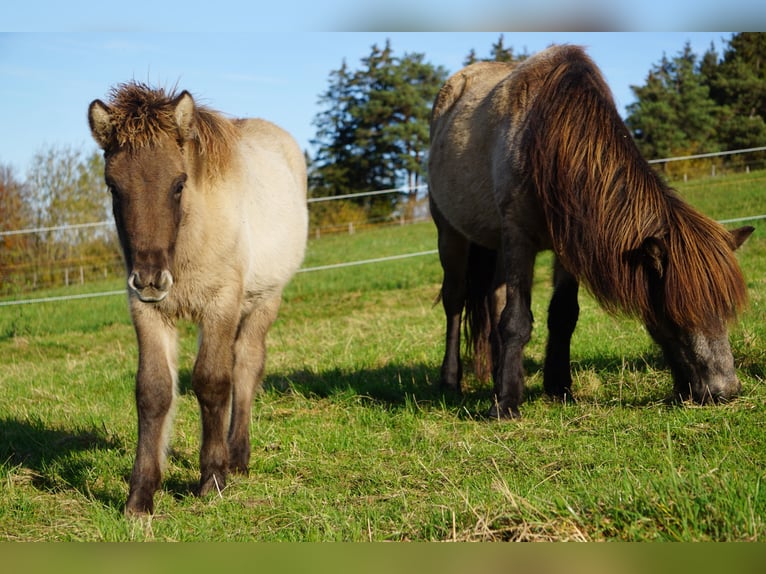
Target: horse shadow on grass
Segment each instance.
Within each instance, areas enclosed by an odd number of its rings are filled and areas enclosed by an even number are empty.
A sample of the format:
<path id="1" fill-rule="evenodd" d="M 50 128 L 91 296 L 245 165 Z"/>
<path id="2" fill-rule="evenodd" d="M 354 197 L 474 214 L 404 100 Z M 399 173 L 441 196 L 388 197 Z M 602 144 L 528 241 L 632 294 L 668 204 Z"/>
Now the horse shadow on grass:
<path id="1" fill-rule="evenodd" d="M 316 397 L 324 398 L 351 395 L 361 396 L 372 402 L 390 408 L 403 408 L 414 403 L 422 407 L 434 407 L 452 411 L 460 418 L 483 419 L 493 399 L 493 385 L 491 381 L 481 382 L 469 373 L 464 376 L 462 393 L 458 394 L 441 388 L 436 384 L 439 374 L 437 366 L 422 363 L 410 364 L 390 363 L 380 367 L 352 370 L 335 368 L 319 371 L 303 369 L 266 375 L 263 389 L 274 392 L 297 392 L 309 398 Z M 573 362 L 573 375 L 576 379 L 579 372 L 592 371 L 604 379 L 615 380 L 626 372 L 650 374 L 655 371 L 663 371 L 667 368 L 659 353 L 632 357 L 591 357 Z M 640 408 L 659 403 L 673 404 L 671 388 L 655 388 L 636 396 L 630 389 L 620 396 L 621 406 Z M 525 403 L 549 399 L 542 388 L 542 363 L 525 357 L 524 364 L 527 380 L 524 397 Z"/>
<path id="2" fill-rule="evenodd" d="M 95 426 L 70 429 L 52 427 L 38 420 L 7 417 L 0 419 L 0 467 L 14 476 L 10 480 L 21 480 L 27 482 L 40 491 L 50 492 L 76 490 L 88 499 L 94 499 L 110 507 L 120 508 L 124 501 L 106 488 L 100 488 L 97 480 L 93 480 L 93 471 L 98 455 L 94 451 L 125 450 L 123 442 L 104 428 Z M 20 472 L 13 469 L 24 469 Z"/>

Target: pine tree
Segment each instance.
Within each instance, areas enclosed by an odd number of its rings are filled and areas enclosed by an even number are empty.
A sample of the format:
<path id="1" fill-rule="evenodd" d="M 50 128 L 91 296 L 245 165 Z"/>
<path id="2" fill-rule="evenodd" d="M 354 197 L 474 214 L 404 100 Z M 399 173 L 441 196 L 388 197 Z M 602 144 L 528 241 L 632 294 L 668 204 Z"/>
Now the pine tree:
<path id="1" fill-rule="evenodd" d="M 320 103 L 326 109 L 314 119 L 318 134 L 312 142 L 318 150 L 311 162 L 311 178 L 312 194 L 316 196 L 338 195 L 356 192 L 395 188 L 401 185 L 417 184 L 424 176 L 424 155 L 428 146 L 428 126 L 432 101 L 446 77 L 446 70 L 427 63 L 423 54 L 406 54 L 402 57 L 395 56 L 389 40 L 382 48 L 373 44 L 370 54 L 360 60 L 361 68 L 352 72 L 344 61 L 342 68 L 331 73 L 328 90 L 320 96 Z M 400 198 L 393 194 L 358 200 L 365 207 L 369 217 L 387 216 L 397 209 Z"/>
<path id="2" fill-rule="evenodd" d="M 482 58 L 477 57 L 475 49 L 471 49 L 469 53 L 464 60 L 463 65 L 467 66 L 476 62 L 483 61 L 514 62 L 521 62 L 530 56 L 525 52 L 515 55 L 513 46 L 505 48 L 505 43 L 504 34 L 501 33 L 496 42 L 491 45 L 490 53 L 488 57 Z"/>
<path id="3" fill-rule="evenodd" d="M 766 33 L 739 33 L 732 36 L 725 51 L 721 62 L 717 62 L 717 55 L 706 56 L 708 63 L 703 70 L 713 98 L 720 109 L 720 119 L 718 129 L 723 148 L 733 150 L 761 146 L 766 142 Z"/>
<path id="4" fill-rule="evenodd" d="M 710 96 L 709 88 L 704 82 L 697 63 L 697 58 L 688 42 L 679 54 L 671 60 L 665 57 L 649 71 L 645 86 L 630 86 L 638 101 L 628 105 L 626 122 L 644 156 L 648 158 L 659 158 L 703 152 L 717 151 L 719 145 L 715 135 L 717 122 L 715 103 Z"/>

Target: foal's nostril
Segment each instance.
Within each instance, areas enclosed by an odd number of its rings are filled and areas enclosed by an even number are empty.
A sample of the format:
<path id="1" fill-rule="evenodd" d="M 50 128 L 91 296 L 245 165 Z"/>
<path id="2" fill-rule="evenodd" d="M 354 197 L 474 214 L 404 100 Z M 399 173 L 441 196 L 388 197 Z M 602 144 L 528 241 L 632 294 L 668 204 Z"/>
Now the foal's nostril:
<path id="1" fill-rule="evenodd" d="M 172 275 L 168 270 L 163 270 L 160 274 L 157 281 L 156 286 L 157 290 L 165 291 L 169 290 L 173 284 L 173 280 Z"/>
<path id="2" fill-rule="evenodd" d="M 146 302 L 159 302 L 165 298 L 173 284 L 173 278 L 171 273 L 167 269 L 148 273 L 135 270 L 131 273 L 128 279 L 128 287 L 138 295 L 139 299 Z"/>
<path id="3" fill-rule="evenodd" d="M 140 275 L 138 271 L 133 271 L 130 275 L 128 279 L 128 285 L 133 291 L 138 291 L 144 288 L 145 286 L 141 280 Z"/>

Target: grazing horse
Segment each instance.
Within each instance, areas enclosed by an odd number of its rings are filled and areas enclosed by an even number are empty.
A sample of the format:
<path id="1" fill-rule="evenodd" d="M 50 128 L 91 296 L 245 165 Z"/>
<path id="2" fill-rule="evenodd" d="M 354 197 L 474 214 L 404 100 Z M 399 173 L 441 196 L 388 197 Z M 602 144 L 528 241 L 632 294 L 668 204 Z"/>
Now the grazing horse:
<path id="1" fill-rule="evenodd" d="M 137 337 L 139 356 L 135 390 L 138 415 L 138 443 L 126 507 L 128 515 L 154 512 L 153 495 L 159 487 L 177 381 L 177 318 L 189 318 L 199 325 L 199 348 L 192 375 L 192 385 L 200 406 L 202 423 L 199 495 L 224 487 L 228 470 L 247 473 L 250 454 L 250 416 L 253 393 L 261 386 L 266 352 L 264 339 L 277 314 L 283 290 L 302 262 L 307 238 L 307 180 L 304 156 L 295 141 L 282 129 L 261 119 L 231 119 L 196 103 L 188 92 L 171 93 L 133 82 L 114 87 L 108 104 L 96 99 L 90 105 L 88 115 L 92 135 L 104 152 L 106 183 L 112 195 L 113 213 L 126 265 L 130 312 Z"/>
<path id="2" fill-rule="evenodd" d="M 522 352 L 533 328 L 530 302 L 535 256 L 541 250 L 554 250 L 554 290 L 548 313 L 549 334 L 544 365 L 544 390 L 555 399 L 571 400 L 570 342 L 578 317 L 577 289 L 582 282 L 606 309 L 640 317 L 661 348 L 674 377 L 674 394 L 703 403 L 734 397 L 740 390 L 728 339 L 727 324 L 746 303 L 746 287 L 733 251 L 751 235 L 752 226 L 730 232 L 689 206 L 654 172 L 640 154 L 615 105 L 601 73 L 580 47 L 555 45 L 521 63 L 475 63 L 454 74 L 442 87 L 433 105 L 429 167 L 431 211 L 438 229 L 438 247 L 444 272 L 442 299 L 447 321 L 446 347 L 440 378 L 442 387 L 461 390 L 460 326 L 464 307 L 479 348 L 492 351 L 489 363 L 494 380 L 494 403 L 489 412 L 490 417 L 517 417 L 524 390 Z"/>

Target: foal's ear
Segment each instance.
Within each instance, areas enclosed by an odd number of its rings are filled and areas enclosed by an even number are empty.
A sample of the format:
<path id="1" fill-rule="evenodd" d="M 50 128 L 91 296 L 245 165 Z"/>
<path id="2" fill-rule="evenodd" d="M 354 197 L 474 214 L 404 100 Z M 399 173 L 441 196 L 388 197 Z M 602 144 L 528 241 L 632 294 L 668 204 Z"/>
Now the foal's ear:
<path id="1" fill-rule="evenodd" d="M 174 101 L 175 108 L 174 115 L 175 121 L 179 131 L 182 140 L 186 140 L 191 138 L 194 118 L 194 101 L 191 95 L 188 91 L 183 91 Z"/>
<path id="2" fill-rule="evenodd" d="M 652 236 L 645 239 L 642 244 L 640 249 L 644 262 L 657 273 L 660 278 L 663 277 L 667 260 L 667 247 L 665 241 L 659 237 Z"/>
<path id="3" fill-rule="evenodd" d="M 734 244 L 734 250 L 738 249 L 750 236 L 754 232 L 755 228 L 751 226 L 744 226 L 730 231 L 731 236 Z"/>
<path id="4" fill-rule="evenodd" d="M 111 119 L 111 112 L 106 104 L 97 99 L 90 103 L 88 111 L 88 119 L 92 135 L 102 150 L 106 150 L 109 146 L 112 140 L 114 129 Z"/>

